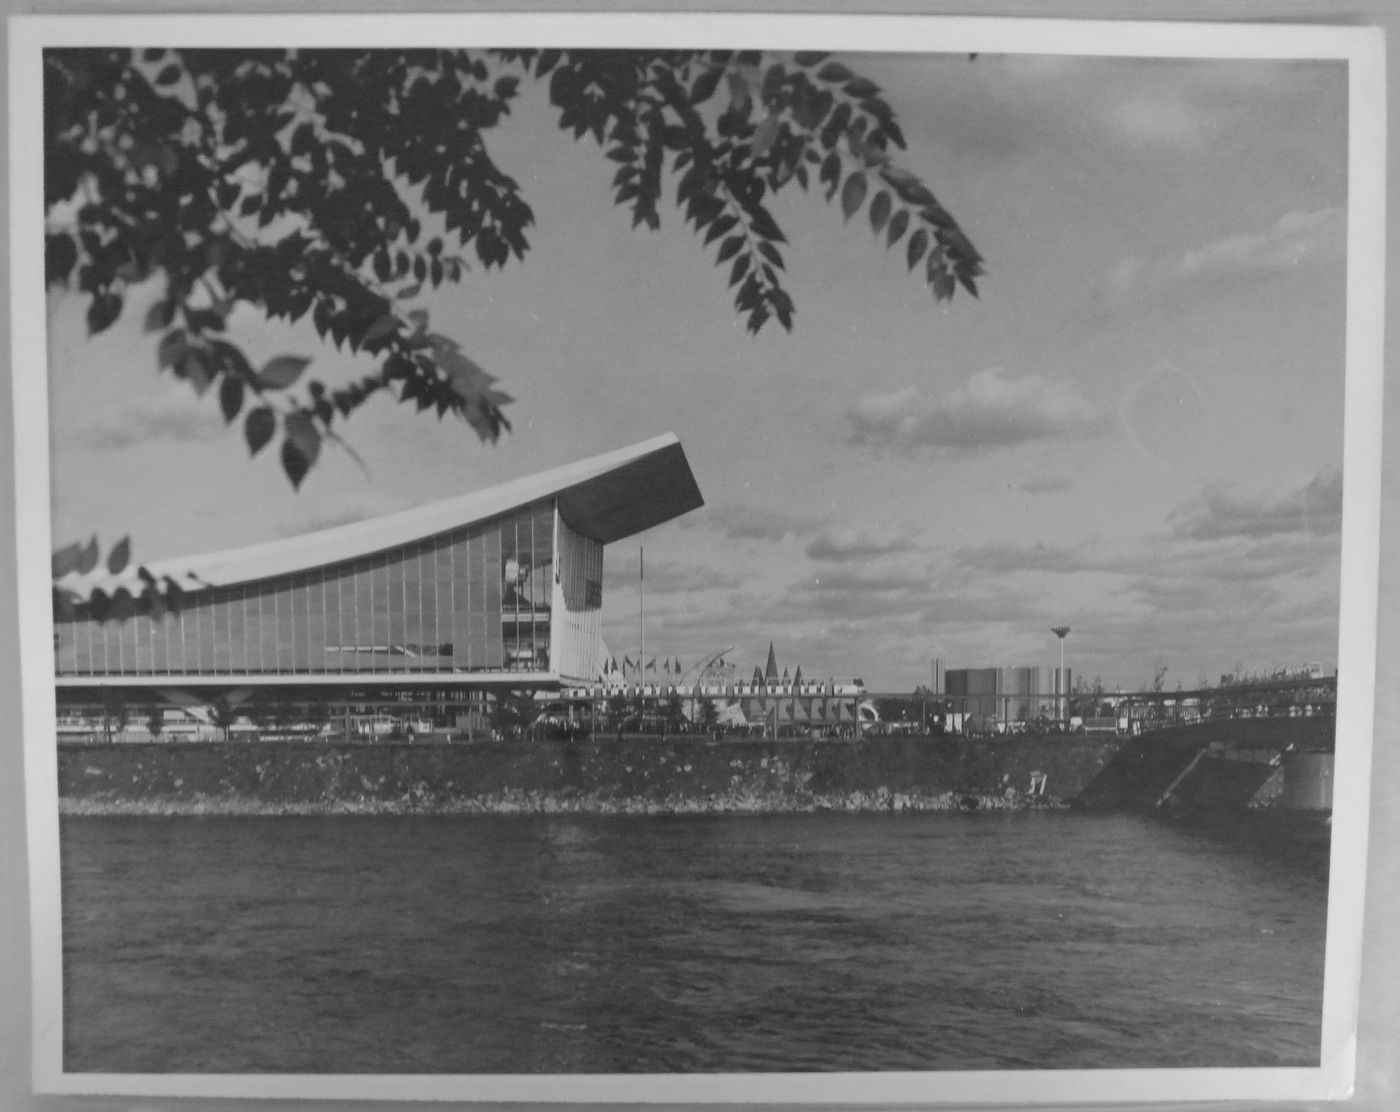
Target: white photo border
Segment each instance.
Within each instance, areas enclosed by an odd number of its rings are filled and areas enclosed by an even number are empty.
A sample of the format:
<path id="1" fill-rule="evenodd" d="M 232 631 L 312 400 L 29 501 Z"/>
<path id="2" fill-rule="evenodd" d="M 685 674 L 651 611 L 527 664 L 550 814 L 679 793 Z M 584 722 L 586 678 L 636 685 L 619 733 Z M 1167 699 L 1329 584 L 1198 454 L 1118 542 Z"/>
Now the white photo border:
<path id="1" fill-rule="evenodd" d="M 1380 521 L 1384 289 L 1385 77 L 1383 33 L 1374 28 L 1231 23 L 1112 22 L 939 16 L 552 12 L 548 14 L 24 16 L 9 21 L 11 308 L 22 711 L 31 911 L 33 1083 L 37 1093 L 228 1097 L 645 1103 L 1084 1103 L 1140 1101 L 1342 1099 L 1354 1082 L 1375 691 Z M 1335 59 L 1348 64 L 1348 206 L 1344 482 L 1336 771 L 1320 1066 L 1316 1068 L 974 1071 L 801 1074 L 603 1075 L 221 1075 L 69 1073 L 64 1071 L 55 706 L 49 579 L 49 443 L 45 379 L 31 371 L 46 364 L 44 289 L 35 274 L 43 257 L 41 98 L 43 47 L 121 42 L 141 46 L 179 46 L 202 40 L 232 48 L 279 45 L 360 46 L 460 45 L 769 48 L 915 53 L 984 52 L 1189 59 Z"/>

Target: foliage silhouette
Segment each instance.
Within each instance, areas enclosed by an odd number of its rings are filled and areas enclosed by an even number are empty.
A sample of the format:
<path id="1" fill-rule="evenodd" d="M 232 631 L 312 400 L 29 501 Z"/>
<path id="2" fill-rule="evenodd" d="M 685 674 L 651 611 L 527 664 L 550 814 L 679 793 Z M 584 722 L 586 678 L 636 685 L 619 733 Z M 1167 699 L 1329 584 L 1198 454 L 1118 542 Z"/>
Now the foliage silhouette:
<path id="1" fill-rule="evenodd" d="M 942 301 L 960 285 L 974 295 L 983 260 L 925 183 L 894 160 L 905 139 L 878 86 L 823 53 L 772 54 L 754 51 L 454 50 L 272 50 L 63 48 L 44 52 L 46 280 L 85 294 L 88 331 L 100 334 L 120 319 L 131 287 L 155 279 L 159 292 L 143 323 L 157 339 L 157 366 L 215 398 L 227 423 L 240 422 L 251 455 L 277 442 L 283 471 L 298 488 L 339 425 L 374 394 L 462 420 L 486 443 L 510 429 L 497 381 L 413 304 L 427 289 L 458 282 L 470 267 L 501 268 L 526 257 L 534 215 L 519 184 L 494 162 L 486 141 L 507 119 L 523 80 L 543 81 L 560 129 L 596 144 L 616 168 L 611 189 L 636 226 L 658 229 L 664 183 L 674 181 L 674 202 L 728 279 L 737 312 L 755 334 L 773 319 L 790 331 L 797 310 L 783 285 L 786 237 L 771 212 L 770 200 L 784 188 L 820 186 L 849 222 L 864 208 L 874 234 L 888 249 L 903 241 L 905 259 Z M 323 341 L 373 357 L 375 370 L 353 382 L 330 384 L 304 374 L 311 360 L 288 353 L 256 367 L 227 333 L 229 316 L 241 305 L 277 321 L 311 320 Z M 161 586 L 148 583 L 137 599 L 146 606 Z M 447 234 L 426 236 L 424 219 Z"/>

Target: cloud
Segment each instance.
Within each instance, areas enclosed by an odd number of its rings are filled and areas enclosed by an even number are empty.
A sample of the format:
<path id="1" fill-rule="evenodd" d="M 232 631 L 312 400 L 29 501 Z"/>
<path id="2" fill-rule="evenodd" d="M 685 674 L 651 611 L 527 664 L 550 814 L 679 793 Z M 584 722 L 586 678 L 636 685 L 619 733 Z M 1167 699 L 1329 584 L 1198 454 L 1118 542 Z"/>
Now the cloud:
<path id="1" fill-rule="evenodd" d="M 683 523 L 697 527 L 706 526 L 717 530 L 731 539 L 779 542 L 790 536 L 810 535 L 822 526 L 823 519 L 792 515 L 752 505 L 729 505 L 716 508 L 704 515 L 695 515 L 682 519 Z"/>
<path id="2" fill-rule="evenodd" d="M 108 413 L 102 421 L 89 427 L 86 438 L 89 446 L 101 450 L 123 450 L 151 443 L 177 444 L 204 441 L 224 434 L 225 427 L 212 400 L 202 401 L 186 386 L 168 390 L 138 405 L 114 414 Z"/>
<path id="3" fill-rule="evenodd" d="M 1019 489 L 1025 493 L 1038 495 L 1043 494 L 1066 492 L 1073 489 L 1073 483 L 1065 478 L 1035 478 L 1021 484 Z"/>
<path id="4" fill-rule="evenodd" d="M 795 584 L 789 592 L 790 605 L 798 611 L 819 614 L 824 620 L 885 618 L 894 617 L 918 618 L 931 599 L 929 575 L 923 569 L 886 569 L 877 571 L 840 569 L 823 573 Z"/>
<path id="5" fill-rule="evenodd" d="M 907 534 L 881 538 L 867 535 L 846 533 L 834 534 L 828 531 L 814 539 L 805 549 L 805 555 L 814 560 L 835 563 L 868 560 L 887 555 L 908 552 L 915 548 L 913 537 Z"/>
<path id="6" fill-rule="evenodd" d="M 1196 144 L 1220 122 L 1218 114 L 1181 100 L 1156 95 L 1152 97 L 1136 97 L 1111 105 L 1107 111 L 1107 117 L 1120 136 L 1134 143 L 1156 146 L 1186 147 Z"/>
<path id="7" fill-rule="evenodd" d="M 649 610 L 658 605 L 660 596 L 671 594 L 688 595 L 700 591 L 733 589 L 743 584 L 744 579 L 738 572 L 724 568 L 701 566 L 647 557 L 645 571 L 645 586 Z M 605 565 L 604 582 L 605 598 L 621 590 L 635 591 L 637 567 L 635 562 L 619 561 Z"/>
<path id="8" fill-rule="evenodd" d="M 1140 576 L 1128 585 L 1129 594 L 1158 613 L 1208 612 L 1214 615 L 1229 613 L 1238 615 L 1242 613 L 1261 614 L 1280 602 L 1284 597 L 1275 587 L 1264 581 L 1229 581 L 1202 575 L 1153 575 Z"/>
<path id="9" fill-rule="evenodd" d="M 1296 268 L 1309 258 L 1338 255 L 1345 240 L 1345 216 L 1342 207 L 1330 207 L 1308 212 L 1288 212 L 1271 227 L 1261 232 L 1239 234 L 1227 237 L 1185 253 L 1173 264 L 1176 275 L 1183 278 L 1208 278 L 1255 273 L 1270 273 Z"/>
<path id="10" fill-rule="evenodd" d="M 1200 541 L 1231 537 L 1262 538 L 1293 534 L 1316 536 L 1335 534 L 1340 531 L 1342 503 L 1342 476 L 1340 468 L 1325 468 L 1300 489 L 1280 497 L 1257 497 L 1252 499 L 1231 492 L 1221 485 L 1212 486 L 1196 498 L 1184 503 L 1172 512 L 1175 535 Z"/>
<path id="11" fill-rule="evenodd" d="M 891 393 L 866 395 L 846 414 L 852 430 L 848 439 L 853 445 L 907 449 L 938 448 L 968 452 L 1013 446 L 1027 442 L 1099 435 L 1102 430 L 1099 409 L 1074 393 L 1069 385 L 1036 374 L 1013 378 L 997 367 L 975 373 L 965 385 L 938 398 L 927 396 L 913 385 Z"/>
<path id="12" fill-rule="evenodd" d="M 1155 259 L 1127 258 L 1117 263 L 1099 283 L 1096 292 L 1099 299 L 1118 304 L 1131 297 L 1140 298 L 1159 295 L 1186 283 L 1197 285 L 1208 282 L 1268 277 L 1296 270 L 1314 261 L 1342 258 L 1346 237 L 1345 209 L 1334 206 L 1310 211 L 1289 211 L 1263 230 L 1241 231 L 1200 245 L 1182 253 Z"/>
<path id="13" fill-rule="evenodd" d="M 994 543 L 988 545 L 958 549 L 952 557 L 962 564 L 982 572 L 999 573 L 1013 573 L 1026 571 L 1073 572 L 1088 570 L 1102 566 L 1091 552 L 1082 547 L 1069 547 Z"/>

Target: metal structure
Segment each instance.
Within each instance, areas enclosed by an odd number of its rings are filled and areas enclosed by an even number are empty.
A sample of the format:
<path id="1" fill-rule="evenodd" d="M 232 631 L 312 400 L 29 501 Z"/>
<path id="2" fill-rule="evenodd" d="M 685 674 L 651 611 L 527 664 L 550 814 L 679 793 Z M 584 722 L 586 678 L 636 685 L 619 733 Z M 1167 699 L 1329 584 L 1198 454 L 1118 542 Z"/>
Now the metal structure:
<path id="1" fill-rule="evenodd" d="M 1059 693 L 1060 703 L 1058 714 L 1060 721 L 1066 721 L 1068 717 L 1067 710 L 1067 694 L 1065 676 L 1065 639 L 1071 630 L 1068 625 L 1053 626 L 1050 631 L 1056 635 L 1060 643 L 1060 663 L 1058 684 L 1061 688 Z"/>

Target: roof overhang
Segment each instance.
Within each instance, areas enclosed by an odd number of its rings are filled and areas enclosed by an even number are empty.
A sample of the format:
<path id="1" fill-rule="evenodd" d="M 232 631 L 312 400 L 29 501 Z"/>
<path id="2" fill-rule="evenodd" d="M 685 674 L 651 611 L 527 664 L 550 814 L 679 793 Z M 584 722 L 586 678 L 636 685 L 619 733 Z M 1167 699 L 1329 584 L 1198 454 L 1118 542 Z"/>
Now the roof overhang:
<path id="1" fill-rule="evenodd" d="M 485 521 L 544 500 L 557 499 L 562 516 L 574 530 L 605 544 L 639 533 L 703 505 L 703 498 L 676 435 L 666 434 L 631 446 L 466 495 L 368 520 L 230 550 L 154 562 L 145 566 L 153 576 L 171 578 L 186 590 L 245 583 L 359 558 Z M 108 590 L 124 585 L 139 591 L 141 585 L 133 571 L 118 578 L 99 575 L 66 578 L 62 584 L 84 592 L 98 586 Z"/>
<path id="2" fill-rule="evenodd" d="M 702 506 L 703 500 L 681 445 L 674 437 L 668 437 L 653 450 L 592 477 L 569 485 L 557 492 L 560 514 L 573 529 L 603 544 L 608 544 L 642 532 Z"/>

